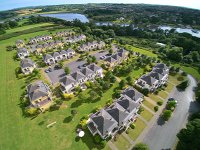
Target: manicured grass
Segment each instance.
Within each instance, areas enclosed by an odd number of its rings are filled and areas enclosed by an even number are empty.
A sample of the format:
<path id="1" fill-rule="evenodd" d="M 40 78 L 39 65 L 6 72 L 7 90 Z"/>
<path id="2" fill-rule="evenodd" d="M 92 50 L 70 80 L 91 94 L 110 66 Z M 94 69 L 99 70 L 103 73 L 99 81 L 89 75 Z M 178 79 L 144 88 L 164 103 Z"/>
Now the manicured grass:
<path id="1" fill-rule="evenodd" d="M 177 80 L 178 76 L 178 75 L 173 76 L 171 75 L 170 74 L 168 81 L 176 85 L 178 85 L 178 84 L 182 82 Z"/>
<path id="2" fill-rule="evenodd" d="M 41 27 L 53 25 L 52 23 L 43 23 L 39 24 L 28 25 L 20 27 L 19 27 L 7 30 L 6 29 L 6 33 L 5 34 L 17 32 L 23 31 L 29 29 L 31 29 L 37 27 Z"/>
<path id="3" fill-rule="evenodd" d="M 15 70 L 19 65 L 20 61 L 14 61 L 13 58 L 15 51 L 7 52 L 5 47 L 9 45 L 14 45 L 17 39 L 28 39 L 38 35 L 49 34 L 49 31 L 38 31 L 40 32 L 29 33 L 15 37 L 10 38 L 6 40 L 0 41 L 1 48 L 0 63 L 1 72 L 0 73 L 1 78 L 0 81 L 1 88 L 0 89 L 0 140 L 1 149 L 11 150 L 13 147 L 17 150 L 26 149 L 32 150 L 39 149 L 59 150 L 64 149 L 71 149 L 75 150 L 84 149 L 97 149 L 93 142 L 92 136 L 87 130 L 83 139 L 77 140 L 76 137 L 76 126 L 78 125 L 81 118 L 86 115 L 89 115 L 93 109 L 97 106 L 104 106 L 107 101 L 112 98 L 113 89 L 119 85 L 116 82 L 113 87 L 105 92 L 100 100 L 96 102 L 82 103 L 75 98 L 71 100 L 63 102 L 66 107 L 64 107 L 56 111 L 46 112 L 41 114 L 35 118 L 27 118 L 23 116 L 22 110 L 20 107 L 20 98 L 21 94 L 25 91 L 25 86 L 27 85 L 23 79 L 19 80 L 15 78 Z M 77 115 L 71 121 L 71 110 L 74 109 L 78 111 Z M 56 123 L 53 127 L 46 129 L 48 124 L 53 122 L 56 121 Z M 87 94 L 88 90 L 83 93 Z M 54 32 L 59 31 L 55 30 Z"/>
<path id="4" fill-rule="evenodd" d="M 191 67 L 183 66 L 179 64 L 175 64 L 176 67 L 180 67 L 181 69 L 182 70 L 189 74 L 190 74 L 198 80 L 200 80 L 200 72 L 198 72 L 198 68 Z"/>
<path id="5" fill-rule="evenodd" d="M 174 87 L 174 85 L 170 83 L 168 83 L 166 89 L 165 90 L 170 93 Z"/>
<path id="6" fill-rule="evenodd" d="M 150 121 L 153 116 L 153 114 L 146 109 L 144 107 L 144 112 L 143 110 L 141 114 L 140 114 L 146 121 Z"/>
<path id="7" fill-rule="evenodd" d="M 132 140 L 136 140 L 137 138 L 141 133 L 146 126 L 146 125 L 142 120 L 138 118 L 136 122 L 135 123 L 136 126 L 135 129 L 128 128 L 130 129 L 128 131 L 130 132 L 128 134 Z"/>
<path id="8" fill-rule="evenodd" d="M 162 101 L 163 100 L 156 95 L 152 93 L 153 94 L 148 94 L 149 99 L 150 98 L 157 103 L 158 101 Z"/>
<path id="9" fill-rule="evenodd" d="M 157 59 L 157 54 L 155 54 L 149 50 L 142 48 L 135 47 L 130 45 L 126 45 L 126 48 L 129 49 L 133 50 L 135 52 L 139 52 L 141 54 L 148 55 L 146 56 L 152 57 L 156 57 Z"/>
<path id="10" fill-rule="evenodd" d="M 164 99 L 165 99 L 169 96 L 168 95 L 165 91 L 161 91 L 157 94 Z"/>
<path id="11" fill-rule="evenodd" d="M 125 137 L 122 135 L 117 135 L 117 140 L 113 142 L 119 150 L 123 150 L 128 149 L 131 145 L 128 140 L 127 142 L 127 138 L 126 140 Z"/>
<path id="12" fill-rule="evenodd" d="M 153 111 L 154 111 L 154 105 L 148 101 L 146 99 L 143 103 L 143 104 Z"/>

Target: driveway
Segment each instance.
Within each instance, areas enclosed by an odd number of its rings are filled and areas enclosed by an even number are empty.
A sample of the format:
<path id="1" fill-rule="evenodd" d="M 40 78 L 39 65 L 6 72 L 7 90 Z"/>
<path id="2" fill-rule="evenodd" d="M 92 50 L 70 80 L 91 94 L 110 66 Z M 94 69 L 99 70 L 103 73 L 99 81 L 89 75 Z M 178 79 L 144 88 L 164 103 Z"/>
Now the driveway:
<path id="1" fill-rule="evenodd" d="M 80 59 L 76 60 L 67 64 L 66 67 L 70 67 L 69 68 L 71 72 L 71 73 L 76 71 L 81 70 L 77 67 L 80 66 L 81 66 L 86 63 L 88 63 L 84 60 L 78 60 Z"/>
<path id="2" fill-rule="evenodd" d="M 101 50 L 103 51 L 100 51 L 94 54 L 91 55 L 94 56 L 95 56 L 97 61 L 101 60 L 100 57 L 103 56 L 104 56 L 109 53 L 109 52 L 105 50 Z"/>
<path id="3" fill-rule="evenodd" d="M 194 100 L 194 88 L 197 84 L 195 80 L 192 76 L 188 75 L 189 81 L 190 79 L 190 84 L 188 88 L 183 92 L 178 91 L 175 87 L 173 91 L 170 95 L 170 97 L 174 97 L 178 102 L 178 105 L 175 110 L 173 114 L 173 115 L 168 122 L 164 123 L 162 119 L 158 119 L 149 130 L 145 136 L 143 140 L 143 142 L 149 145 L 150 150 L 161 150 L 173 148 L 176 143 L 177 139 L 176 134 L 186 125 L 187 121 L 188 115 L 195 112 L 199 110 L 199 106 Z"/>

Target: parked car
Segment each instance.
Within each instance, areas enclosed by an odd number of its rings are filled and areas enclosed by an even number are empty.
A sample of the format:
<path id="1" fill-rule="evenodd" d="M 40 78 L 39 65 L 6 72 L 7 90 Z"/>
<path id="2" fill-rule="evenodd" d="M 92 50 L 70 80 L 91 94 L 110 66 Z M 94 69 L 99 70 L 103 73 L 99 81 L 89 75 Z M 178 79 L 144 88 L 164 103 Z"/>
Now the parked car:
<path id="1" fill-rule="evenodd" d="M 49 73 L 49 70 L 47 69 L 46 68 L 45 73 Z"/>
<path id="2" fill-rule="evenodd" d="M 107 57 L 105 56 L 101 56 L 100 59 L 105 59 Z"/>
<path id="3" fill-rule="evenodd" d="M 168 103 L 169 102 L 173 101 L 177 103 L 177 99 L 176 101 L 175 99 L 171 97 L 171 98 L 168 99 Z"/>
<path id="4" fill-rule="evenodd" d="M 59 65 L 55 65 L 54 69 L 59 70 L 57 69 L 61 69 L 61 66 Z"/>

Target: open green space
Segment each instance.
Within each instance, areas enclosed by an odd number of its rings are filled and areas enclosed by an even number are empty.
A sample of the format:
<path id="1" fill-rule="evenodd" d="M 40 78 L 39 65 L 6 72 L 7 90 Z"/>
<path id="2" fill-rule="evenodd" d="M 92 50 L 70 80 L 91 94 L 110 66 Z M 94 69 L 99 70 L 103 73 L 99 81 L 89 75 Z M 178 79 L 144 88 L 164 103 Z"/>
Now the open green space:
<path id="1" fill-rule="evenodd" d="M 188 66 L 184 66 L 179 64 L 175 64 L 176 67 L 180 67 L 181 69 L 182 70 L 187 73 L 190 74 L 198 80 L 200 80 L 200 71 L 199 73 L 198 68 L 195 68 L 190 66 L 186 67 Z"/>
<path id="2" fill-rule="evenodd" d="M 146 99 L 143 103 L 143 104 L 153 111 L 154 111 L 154 105 L 148 101 Z"/>
<path id="3" fill-rule="evenodd" d="M 161 91 L 157 94 L 164 99 L 165 99 L 169 96 L 168 95 L 165 91 Z"/>
<path id="4" fill-rule="evenodd" d="M 113 142 L 119 150 L 123 150 L 128 149 L 131 145 L 127 139 L 124 139 L 126 138 L 122 135 L 117 135 L 116 141 L 113 141 Z"/>
<path id="5" fill-rule="evenodd" d="M 17 32 L 23 31 L 29 29 L 31 29 L 37 27 L 41 27 L 53 25 L 54 24 L 48 23 L 42 23 L 40 24 L 36 24 L 23 26 L 11 29 L 5 31 L 7 32 L 5 34 Z"/>
<path id="6" fill-rule="evenodd" d="M 157 54 L 155 54 L 149 50 L 142 48 L 135 47 L 130 45 L 126 45 L 126 48 L 134 51 L 135 52 L 139 52 L 141 54 L 148 55 L 146 56 L 152 57 L 156 57 L 157 59 Z"/>
<path id="7" fill-rule="evenodd" d="M 31 33 L 10 38 L 6 40 L 0 41 L 1 49 L 0 62 L 0 66 L 1 70 L 0 75 L 1 76 L 0 83 L 3 88 L 0 88 L 0 130 L 0 144 L 3 149 L 10 150 L 14 149 L 18 150 L 27 149 L 33 150 L 38 149 L 47 149 L 51 150 L 58 149 L 96 149 L 96 145 L 93 144 L 93 139 L 90 133 L 87 131 L 84 138 L 80 139 L 76 139 L 76 127 L 79 123 L 81 118 L 86 115 L 90 114 L 92 110 L 96 108 L 96 106 L 104 106 L 107 101 L 112 98 L 113 89 L 119 85 L 115 83 L 112 88 L 106 91 L 103 96 L 99 101 L 91 103 L 83 103 L 75 98 L 71 100 L 64 102 L 61 109 L 56 111 L 42 113 L 38 117 L 34 118 L 25 118 L 20 107 L 20 98 L 21 94 L 25 91 L 25 86 L 27 85 L 23 79 L 18 80 L 15 75 L 15 70 L 19 65 L 20 61 L 15 61 L 13 58 L 15 51 L 6 52 L 6 46 L 15 44 L 16 39 L 28 39 L 37 35 L 41 35 L 49 33 L 49 31 L 40 31 L 38 32 Z M 73 109 L 77 110 L 77 114 L 72 120 L 71 115 L 71 110 Z M 56 120 L 56 124 L 50 128 L 45 127 Z M 87 94 L 88 90 L 83 93 Z"/>
<path id="8" fill-rule="evenodd" d="M 164 100 L 160 98 L 157 96 L 158 95 L 151 93 L 153 94 L 148 94 L 149 99 L 150 98 L 157 103 L 157 102 L 162 101 Z"/>
<path id="9" fill-rule="evenodd" d="M 166 89 L 165 87 L 165 91 L 170 92 L 171 92 L 171 91 L 174 87 L 174 86 L 172 83 L 168 83 Z"/>
<path id="10" fill-rule="evenodd" d="M 137 138 L 141 133 L 146 126 L 146 125 L 142 120 L 138 118 L 135 123 L 136 126 L 135 129 L 133 129 L 129 128 L 128 130 L 128 134 L 132 140 L 136 140 Z"/>
<path id="11" fill-rule="evenodd" d="M 144 108 L 143 107 L 144 111 L 143 110 L 141 114 L 140 114 L 146 121 L 150 121 L 153 116 L 153 114 L 146 109 Z"/>

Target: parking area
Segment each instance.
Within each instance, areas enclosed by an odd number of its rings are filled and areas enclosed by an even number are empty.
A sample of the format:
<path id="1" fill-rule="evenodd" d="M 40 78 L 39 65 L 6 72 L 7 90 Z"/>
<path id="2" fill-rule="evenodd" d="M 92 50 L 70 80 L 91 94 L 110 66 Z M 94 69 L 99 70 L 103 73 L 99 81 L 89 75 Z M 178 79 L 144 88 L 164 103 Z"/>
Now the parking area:
<path id="1" fill-rule="evenodd" d="M 78 58 L 78 60 L 71 62 L 66 65 L 67 68 L 68 66 L 71 72 L 72 73 L 79 70 L 79 66 L 82 66 L 87 63 L 86 62 L 85 60 L 79 60 Z"/>
<path id="2" fill-rule="evenodd" d="M 100 51 L 96 53 L 91 55 L 91 56 L 95 56 L 97 61 L 102 60 L 100 59 L 103 55 L 104 56 L 108 54 L 108 51 L 104 50 L 102 51 Z"/>
<path id="3" fill-rule="evenodd" d="M 49 68 L 45 70 L 44 70 L 50 80 L 50 83 L 53 85 L 57 85 L 55 84 L 59 83 L 60 79 L 64 77 L 66 75 L 64 69 L 59 69 L 61 68 L 55 67 L 58 65 L 51 65 L 53 66 L 49 66 Z M 71 62 L 65 65 L 65 67 L 69 67 L 71 73 L 78 71 L 83 65 L 87 63 L 86 60 L 82 60 L 78 59 L 76 60 Z M 95 56 L 98 62 L 100 59 L 101 61 L 100 57 L 107 55 L 108 55 L 108 51 L 100 51 L 94 54 L 91 55 L 94 56 Z"/>
<path id="4" fill-rule="evenodd" d="M 53 85 L 57 85 L 55 84 L 59 83 L 60 79 L 64 77 L 66 75 L 64 69 L 56 68 L 54 64 L 52 67 L 51 65 L 48 69 L 44 70 L 50 80 L 50 83 Z"/>

